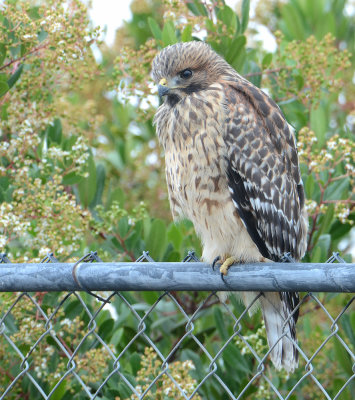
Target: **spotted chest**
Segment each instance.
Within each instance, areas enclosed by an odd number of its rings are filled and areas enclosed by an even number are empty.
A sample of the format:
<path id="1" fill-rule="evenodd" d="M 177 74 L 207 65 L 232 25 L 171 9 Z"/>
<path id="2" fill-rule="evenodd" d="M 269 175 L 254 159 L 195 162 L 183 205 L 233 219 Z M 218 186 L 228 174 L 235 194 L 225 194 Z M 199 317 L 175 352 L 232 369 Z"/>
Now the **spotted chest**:
<path id="1" fill-rule="evenodd" d="M 159 125 L 164 124 L 161 128 L 164 134 L 159 137 L 165 151 L 166 173 L 170 202 L 174 217 L 185 216 L 193 221 L 200 220 L 199 216 L 204 216 L 212 214 L 215 208 L 221 207 L 229 198 L 225 171 L 227 167 L 225 139 L 224 137 L 225 115 L 220 87 L 216 86 L 204 92 L 203 97 L 197 93 L 187 97 L 166 113 L 169 117 L 157 124 L 158 136 L 159 132 Z"/>

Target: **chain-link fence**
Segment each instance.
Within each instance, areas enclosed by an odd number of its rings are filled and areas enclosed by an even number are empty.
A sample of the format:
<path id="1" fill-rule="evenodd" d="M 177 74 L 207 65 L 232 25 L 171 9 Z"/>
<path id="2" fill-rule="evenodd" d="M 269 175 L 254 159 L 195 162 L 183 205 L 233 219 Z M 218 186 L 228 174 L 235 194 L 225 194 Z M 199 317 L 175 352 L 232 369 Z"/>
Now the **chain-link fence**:
<path id="1" fill-rule="evenodd" d="M 233 267 L 224 279 L 190 252 L 182 263 L 155 263 L 146 251 L 135 263 L 101 263 L 96 253 L 90 253 L 74 264 L 60 263 L 50 254 L 39 264 L 11 264 L 5 255 L 1 255 L 0 276 L 1 305 L 0 312 L 0 399 L 174 399 L 353 399 L 355 395 L 355 297 L 348 292 L 355 292 L 355 264 L 347 264 L 336 254 L 325 264 L 299 264 L 295 263 L 249 264 Z M 301 312 L 297 327 L 298 339 L 299 365 L 295 372 L 276 371 L 271 362 L 260 312 L 249 313 L 262 293 L 258 294 L 245 308 L 232 293 L 226 298 L 216 291 L 233 291 L 237 290 L 262 291 L 302 291 L 297 309 Z"/>

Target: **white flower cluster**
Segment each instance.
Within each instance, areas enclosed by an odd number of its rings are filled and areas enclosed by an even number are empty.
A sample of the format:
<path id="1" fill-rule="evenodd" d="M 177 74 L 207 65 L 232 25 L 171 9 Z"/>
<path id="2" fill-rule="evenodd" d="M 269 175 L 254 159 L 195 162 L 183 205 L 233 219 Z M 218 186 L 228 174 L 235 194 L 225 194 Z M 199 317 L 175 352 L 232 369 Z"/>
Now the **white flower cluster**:
<path id="1" fill-rule="evenodd" d="M 239 347 L 241 347 L 241 353 L 242 355 L 251 354 L 251 351 L 249 347 L 246 343 L 246 342 L 250 344 L 250 345 L 257 353 L 262 354 L 267 348 L 267 346 L 265 338 L 266 337 L 265 326 L 264 322 L 263 320 L 261 327 L 254 333 L 249 334 L 251 335 L 243 335 L 244 340 L 241 339 L 237 336 L 236 342 Z"/>
<path id="2" fill-rule="evenodd" d="M 308 215 L 312 215 L 315 211 L 317 207 L 317 202 L 313 200 L 308 200 L 307 198 L 306 202 L 305 207 Z"/>
<path id="3" fill-rule="evenodd" d="M 1 243 L 6 243 L 6 238 L 4 235 L 5 232 L 12 232 L 15 234 L 20 234 L 26 232 L 30 225 L 30 221 L 24 221 L 21 217 L 21 215 L 17 215 L 13 212 L 13 208 L 12 204 L 8 203 L 2 203 L 0 206 L 0 233 L 2 234 L 0 237 Z"/>
<path id="4" fill-rule="evenodd" d="M 53 146 L 49 148 L 47 152 L 50 158 L 59 159 L 63 159 L 66 157 L 70 156 L 70 153 L 59 148 L 60 147 Z"/>
<path id="5" fill-rule="evenodd" d="M 72 321 L 70 319 L 66 318 L 65 317 L 62 321 L 61 319 L 60 325 L 63 325 L 61 326 L 65 325 L 70 326 L 72 325 Z"/>

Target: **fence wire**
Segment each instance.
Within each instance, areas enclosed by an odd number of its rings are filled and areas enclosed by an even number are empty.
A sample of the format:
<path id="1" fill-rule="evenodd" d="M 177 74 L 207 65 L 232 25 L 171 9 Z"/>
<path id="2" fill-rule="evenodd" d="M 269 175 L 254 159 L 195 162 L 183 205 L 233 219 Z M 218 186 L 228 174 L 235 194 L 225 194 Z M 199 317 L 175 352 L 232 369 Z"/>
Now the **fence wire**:
<path id="1" fill-rule="evenodd" d="M 75 263 L 73 277 L 84 292 L 49 293 L 43 292 L 2 293 L 0 314 L 0 399 L 129 399 L 334 399 L 349 400 L 355 398 L 355 323 L 354 296 L 348 293 L 326 294 L 302 293 L 298 308 L 301 314 L 297 329 L 298 335 L 299 366 L 294 373 L 276 371 L 271 363 L 260 314 L 249 315 L 261 292 L 245 308 L 231 294 L 226 300 L 216 292 L 146 292 L 142 293 L 120 292 L 91 292 L 80 283 L 76 274 L 76 267 L 85 262 L 101 262 L 96 253 L 92 252 Z M 190 252 L 182 262 L 199 262 L 194 253 Z M 136 262 L 154 262 L 147 251 Z M 345 262 L 336 253 L 327 262 Z M 50 253 L 41 263 L 58 262 Z M 2 253 L 0 261 L 7 264 L 11 261 Z"/>

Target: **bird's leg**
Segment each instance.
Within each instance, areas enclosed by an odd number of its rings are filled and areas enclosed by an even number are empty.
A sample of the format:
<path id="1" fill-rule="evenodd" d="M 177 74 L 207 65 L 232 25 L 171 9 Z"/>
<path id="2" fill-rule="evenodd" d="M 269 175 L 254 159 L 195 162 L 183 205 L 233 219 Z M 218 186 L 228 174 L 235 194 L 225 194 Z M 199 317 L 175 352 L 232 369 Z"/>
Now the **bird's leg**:
<path id="1" fill-rule="evenodd" d="M 232 257 L 234 256 L 226 258 L 220 267 L 220 272 L 222 276 L 222 277 L 228 274 L 228 270 L 230 267 L 232 265 L 237 262 L 241 262 L 240 261 L 237 257 Z"/>
<path id="2" fill-rule="evenodd" d="M 219 268 L 220 272 L 222 275 L 223 276 L 227 275 L 229 267 L 235 263 L 240 262 L 240 261 L 238 258 L 229 256 L 224 257 L 218 256 L 213 260 L 212 267 L 213 271 L 217 265 L 217 263 L 220 267 Z"/>

